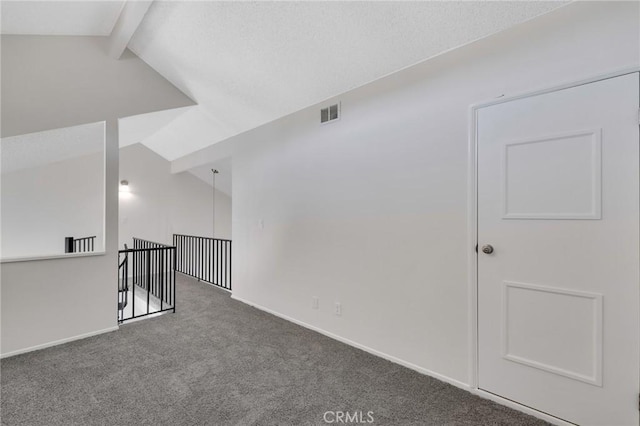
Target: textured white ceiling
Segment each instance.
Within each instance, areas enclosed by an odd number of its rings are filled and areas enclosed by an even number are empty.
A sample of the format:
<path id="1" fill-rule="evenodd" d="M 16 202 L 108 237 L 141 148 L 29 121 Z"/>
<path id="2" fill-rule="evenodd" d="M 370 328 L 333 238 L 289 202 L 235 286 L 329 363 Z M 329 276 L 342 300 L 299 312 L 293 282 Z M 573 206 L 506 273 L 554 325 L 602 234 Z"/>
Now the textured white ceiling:
<path id="1" fill-rule="evenodd" d="M 166 158 L 172 160 L 366 83 L 451 49 L 500 31 L 563 5 L 565 2 L 520 1 L 512 2 L 353 2 L 181 2 L 156 0 L 129 44 L 130 49 L 200 105 L 153 135 L 145 144 Z"/>
<path id="2" fill-rule="evenodd" d="M 3 0 L 0 4 L 1 17 L 0 34 L 65 35 L 108 36 L 111 32 L 119 16 L 125 0 L 99 1 L 11 1 Z"/>
<path id="3" fill-rule="evenodd" d="M 88 124 L 46 131 L 4 138 L 0 139 L 1 173 L 3 174 L 23 169 L 35 167 L 95 153 L 104 151 L 105 126 L 103 122 Z"/>

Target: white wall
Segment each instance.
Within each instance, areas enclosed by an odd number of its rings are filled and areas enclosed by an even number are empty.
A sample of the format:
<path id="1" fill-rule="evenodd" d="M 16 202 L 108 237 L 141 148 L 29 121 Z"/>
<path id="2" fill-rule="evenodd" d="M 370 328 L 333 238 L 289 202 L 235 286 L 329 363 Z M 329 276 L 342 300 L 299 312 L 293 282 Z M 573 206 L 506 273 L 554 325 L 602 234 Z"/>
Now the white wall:
<path id="1" fill-rule="evenodd" d="M 133 54 L 127 51 L 121 60 L 110 59 L 104 48 L 107 39 L 101 37 L 1 36 L 1 89 L 2 137 L 106 120 L 105 227 L 105 255 L 97 256 L 9 263 L 2 263 L 0 277 L 1 310 L 0 355 L 5 356 L 75 338 L 117 328 L 118 178 L 118 133 L 117 118 L 192 104 L 190 100 Z"/>
<path id="2" fill-rule="evenodd" d="M 105 136 L 105 183 L 105 254 L 86 257 L 69 257 L 60 259 L 40 260 L 6 263 L 0 264 L 0 356 L 7 356 L 110 330 L 117 329 L 117 237 L 117 224 L 118 135 L 117 122 L 107 121 Z"/>
<path id="3" fill-rule="evenodd" d="M 29 257 L 48 255 L 59 255 L 65 253 L 65 237 L 72 236 L 76 238 L 90 236 L 96 236 L 94 247 L 96 251 L 103 251 L 104 207 L 104 153 L 100 152 L 40 166 L 2 174 L 2 224 L 2 258 Z"/>
<path id="4" fill-rule="evenodd" d="M 171 174 L 169 162 L 140 143 L 120 149 L 120 179 L 128 180 L 130 193 L 120 193 L 120 221 L 119 234 L 120 248 L 126 243 L 131 247 L 133 236 L 163 243 L 171 243 L 173 233 L 203 236 L 212 236 L 213 187 L 189 173 Z M 218 190 L 215 198 L 216 208 L 216 237 L 220 238 L 231 239 L 231 198 Z"/>
<path id="5" fill-rule="evenodd" d="M 342 119 L 334 124 L 319 126 L 319 104 L 234 138 L 233 173 L 234 296 L 378 351 L 457 383 L 469 383 L 469 339 L 467 255 L 467 188 L 469 105 L 484 101 L 640 64 L 639 3 L 577 2 L 538 19 L 408 69 L 330 100 L 342 102 Z M 342 302 L 342 317 L 333 315 L 333 303 Z M 320 297 L 320 310 L 312 310 L 312 296 Z"/>

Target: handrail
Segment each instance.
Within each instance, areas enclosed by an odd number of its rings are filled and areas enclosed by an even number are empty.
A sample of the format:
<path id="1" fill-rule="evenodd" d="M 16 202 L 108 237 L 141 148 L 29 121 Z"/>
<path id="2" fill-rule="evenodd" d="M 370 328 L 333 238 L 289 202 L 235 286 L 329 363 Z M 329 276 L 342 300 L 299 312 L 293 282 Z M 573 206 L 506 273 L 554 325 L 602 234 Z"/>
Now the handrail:
<path id="1" fill-rule="evenodd" d="M 228 242 L 232 242 L 232 240 L 228 239 L 217 238 L 213 237 L 208 237 L 191 235 L 183 234 L 173 234 L 174 236 L 178 236 L 194 238 L 199 238 L 211 240 L 216 240 Z"/>
<path id="2" fill-rule="evenodd" d="M 128 304 L 128 295 L 129 291 L 128 278 L 128 255 L 126 252 L 123 261 L 119 264 L 118 271 L 118 320 L 123 322 L 125 314 L 125 311 L 124 311 Z M 117 255 L 120 256 L 120 253 Z"/>
<path id="3" fill-rule="evenodd" d="M 125 263 L 128 259 L 128 253 L 125 252 L 125 257 L 123 261 L 119 264 L 119 269 L 122 268 Z M 124 244 L 125 250 L 128 249 L 127 244 Z M 120 257 L 120 252 L 119 250 L 118 257 Z"/>
<path id="4" fill-rule="evenodd" d="M 119 322 L 154 314 L 160 312 L 175 311 L 175 271 L 176 247 L 153 242 L 133 237 L 134 243 L 134 248 L 128 248 L 125 244 L 125 249 L 119 250 L 119 254 L 124 254 L 125 258 L 120 264 L 120 268 L 124 268 L 120 275 L 122 283 L 127 283 L 131 278 L 132 284 L 129 288 L 126 284 L 124 291 L 131 292 L 130 299 L 131 307 L 126 310 L 122 309 L 119 318 Z M 129 253 L 133 254 L 129 261 Z M 124 306 L 120 302 L 119 306 Z"/>
<path id="5" fill-rule="evenodd" d="M 65 253 L 88 252 L 93 252 L 96 236 L 81 237 L 79 238 L 69 237 L 65 237 Z"/>
<path id="6" fill-rule="evenodd" d="M 152 244 L 160 246 L 170 247 L 170 246 L 166 244 L 153 241 L 141 238 L 135 237 L 131 238 L 134 240 L 134 248 L 136 244 L 136 242 L 143 242 L 148 244 Z"/>
<path id="7" fill-rule="evenodd" d="M 200 280 L 231 291 L 231 256 L 232 252 L 231 248 L 232 240 L 205 237 L 193 236 L 181 234 L 173 234 L 173 242 L 176 247 L 176 270 L 181 273 L 194 277 Z"/>
<path id="8" fill-rule="evenodd" d="M 165 245 L 167 246 L 158 247 L 131 249 L 125 249 L 119 250 L 119 253 L 144 252 L 142 251 L 155 251 L 167 249 L 174 249 L 177 247 L 173 246 Z"/>

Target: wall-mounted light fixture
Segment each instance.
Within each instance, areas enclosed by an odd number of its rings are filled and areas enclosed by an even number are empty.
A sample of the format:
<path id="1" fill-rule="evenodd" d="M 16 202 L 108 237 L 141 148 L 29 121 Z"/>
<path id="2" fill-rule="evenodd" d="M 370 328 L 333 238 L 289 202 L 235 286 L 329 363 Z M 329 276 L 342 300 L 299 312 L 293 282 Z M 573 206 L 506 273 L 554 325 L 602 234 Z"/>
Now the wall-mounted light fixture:
<path id="1" fill-rule="evenodd" d="M 120 182 L 119 191 L 122 192 L 128 192 L 130 191 L 129 186 L 129 182 L 126 180 L 121 180 Z"/>

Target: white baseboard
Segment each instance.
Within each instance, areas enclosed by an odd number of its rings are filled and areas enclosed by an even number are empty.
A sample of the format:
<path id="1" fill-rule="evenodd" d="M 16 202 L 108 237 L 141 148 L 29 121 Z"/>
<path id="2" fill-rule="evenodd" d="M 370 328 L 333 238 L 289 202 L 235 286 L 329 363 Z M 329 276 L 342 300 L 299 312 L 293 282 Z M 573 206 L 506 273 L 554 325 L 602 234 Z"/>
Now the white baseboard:
<path id="1" fill-rule="evenodd" d="M 552 424 L 560 426 L 575 426 L 575 425 L 552 416 L 493 394 L 471 386 L 458 380 L 451 378 L 385 353 L 371 348 L 304 322 L 298 320 L 237 296 L 232 293 L 231 298 L 265 312 L 281 318 L 351 346 L 355 347 L 371 354 L 387 360 L 423 374 L 437 379 L 457 387 L 478 396 L 546 421 Z"/>
<path id="2" fill-rule="evenodd" d="M 2 354 L 0 354 L 0 359 L 8 358 L 14 356 L 38 350 L 59 345 L 73 341 L 82 339 L 106 333 L 118 330 L 120 328 L 117 326 L 108 328 L 63 339 L 50 342 L 43 344 L 30 347 Z"/>
<path id="3" fill-rule="evenodd" d="M 471 389 L 469 385 L 460 381 L 424 368 L 414 364 L 393 356 L 369 347 L 351 340 L 332 333 L 320 328 L 298 320 L 252 302 L 238 297 L 232 294 L 231 298 L 260 310 L 281 318 L 346 344 L 357 348 L 376 356 L 418 372 L 422 374 L 427 375 L 465 390 L 470 391 Z"/>
<path id="4" fill-rule="evenodd" d="M 555 425 L 562 426 L 575 426 L 575 424 L 563 420 L 545 413 L 523 405 L 513 401 L 480 389 L 475 388 L 470 390 L 470 392 L 484 399 L 487 399 L 497 403 L 543 420 Z"/>

